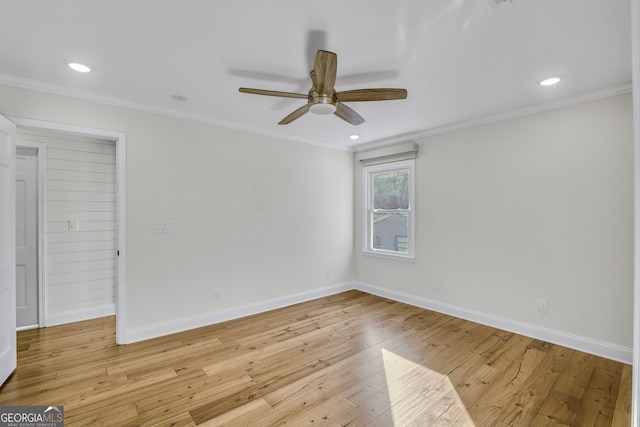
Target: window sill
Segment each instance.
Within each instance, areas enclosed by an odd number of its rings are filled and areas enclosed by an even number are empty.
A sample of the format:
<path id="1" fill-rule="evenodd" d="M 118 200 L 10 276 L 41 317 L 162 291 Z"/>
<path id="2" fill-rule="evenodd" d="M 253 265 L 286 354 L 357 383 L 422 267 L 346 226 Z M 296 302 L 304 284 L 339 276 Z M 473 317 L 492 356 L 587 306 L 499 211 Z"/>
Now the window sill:
<path id="1" fill-rule="evenodd" d="M 362 250 L 362 254 L 366 256 L 377 258 L 382 258 L 399 261 L 415 263 L 416 261 L 415 256 L 401 255 L 396 255 L 388 253 L 382 252 L 376 252 L 372 251 Z"/>

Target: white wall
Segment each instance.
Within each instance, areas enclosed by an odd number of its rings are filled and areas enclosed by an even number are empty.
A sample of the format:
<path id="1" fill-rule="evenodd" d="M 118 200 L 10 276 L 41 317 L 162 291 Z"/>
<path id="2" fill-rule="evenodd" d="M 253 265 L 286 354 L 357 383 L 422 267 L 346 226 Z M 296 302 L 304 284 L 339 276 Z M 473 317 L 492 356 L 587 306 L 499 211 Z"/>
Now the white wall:
<path id="1" fill-rule="evenodd" d="M 369 257 L 361 254 L 359 244 L 355 247 L 355 274 L 358 281 L 467 310 L 484 313 L 630 349 L 632 344 L 633 288 L 633 193 L 631 97 L 627 94 L 578 105 L 422 139 L 416 163 L 417 212 L 416 263 L 410 263 Z M 361 169 L 357 165 L 353 171 L 356 182 L 356 243 L 361 241 Z M 536 311 L 537 297 L 547 298 L 548 310 L 545 315 Z M 441 292 L 436 289 L 435 280 L 442 280 L 444 287 Z"/>
<path id="2" fill-rule="evenodd" d="M 126 329 L 136 330 L 315 290 L 355 280 L 457 307 L 626 348 L 631 348 L 632 308 L 632 233 L 633 227 L 631 109 L 629 94 L 422 139 L 417 161 L 417 261 L 411 264 L 361 255 L 360 169 L 354 166 L 352 154 L 204 124 L 0 85 L 0 114 L 124 132 L 127 136 L 127 248 Z M 171 220 L 175 231 L 165 235 L 152 233 L 155 220 Z M 548 299 L 548 313 L 536 313 L 535 301 L 539 296 Z M 445 283 L 442 292 L 435 289 L 436 279 Z M 212 291 L 219 290 L 221 299 L 215 302 Z"/>
<path id="3" fill-rule="evenodd" d="M 352 279 L 353 225 L 352 153 L 327 149 L 195 122 L 0 85 L 0 114 L 5 115 L 124 132 L 127 137 L 127 219 L 126 328 L 130 330 L 191 317 L 347 282 Z M 173 233 L 157 234 L 152 231 L 155 220 L 171 220 Z M 213 289 L 220 291 L 220 300 L 213 300 Z M 325 269 L 330 269 L 330 277 L 326 278 Z"/>

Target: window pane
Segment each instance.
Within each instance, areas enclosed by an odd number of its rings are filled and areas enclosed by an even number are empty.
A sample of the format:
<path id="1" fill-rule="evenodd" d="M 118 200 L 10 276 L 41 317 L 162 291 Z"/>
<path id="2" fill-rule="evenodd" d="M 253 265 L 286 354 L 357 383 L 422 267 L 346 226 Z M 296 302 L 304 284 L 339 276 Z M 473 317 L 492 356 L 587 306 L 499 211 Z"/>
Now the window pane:
<path id="1" fill-rule="evenodd" d="M 404 212 L 402 213 L 373 213 L 372 238 L 372 247 L 375 249 L 380 249 L 398 252 L 408 252 L 408 213 Z"/>
<path id="2" fill-rule="evenodd" d="M 373 209 L 409 209 L 409 187 L 408 183 L 409 177 L 409 170 L 400 170 L 398 171 L 393 171 L 377 173 L 373 174 Z"/>

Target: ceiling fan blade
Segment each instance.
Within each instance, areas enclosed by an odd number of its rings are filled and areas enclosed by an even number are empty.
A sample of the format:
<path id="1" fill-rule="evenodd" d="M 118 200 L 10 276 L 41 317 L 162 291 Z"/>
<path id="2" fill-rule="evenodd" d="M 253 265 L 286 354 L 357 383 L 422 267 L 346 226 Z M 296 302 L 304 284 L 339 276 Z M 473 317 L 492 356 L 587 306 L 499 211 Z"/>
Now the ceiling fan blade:
<path id="1" fill-rule="evenodd" d="M 380 88 L 374 89 L 361 89 L 338 92 L 336 96 L 340 102 L 353 102 L 376 101 L 404 99 L 407 97 L 407 93 L 406 89 Z"/>
<path id="2" fill-rule="evenodd" d="M 333 93 L 334 89 L 337 71 L 337 56 L 335 53 L 323 50 L 318 50 L 316 55 L 314 69 L 310 72 L 314 90 L 319 93 L 330 95 Z"/>
<path id="3" fill-rule="evenodd" d="M 351 108 L 340 102 L 336 103 L 336 110 L 333 114 L 353 125 L 359 125 L 365 122 L 364 118 Z"/>
<path id="4" fill-rule="evenodd" d="M 278 124 L 281 125 L 286 125 L 299 118 L 303 115 L 309 111 L 309 104 L 306 104 L 301 107 L 297 109 L 281 120 Z"/>
<path id="5" fill-rule="evenodd" d="M 287 92 L 276 91 L 259 89 L 247 88 L 242 87 L 238 89 L 240 92 L 254 94 L 269 96 L 273 96 L 290 98 L 294 98 L 307 99 L 309 95 Z"/>

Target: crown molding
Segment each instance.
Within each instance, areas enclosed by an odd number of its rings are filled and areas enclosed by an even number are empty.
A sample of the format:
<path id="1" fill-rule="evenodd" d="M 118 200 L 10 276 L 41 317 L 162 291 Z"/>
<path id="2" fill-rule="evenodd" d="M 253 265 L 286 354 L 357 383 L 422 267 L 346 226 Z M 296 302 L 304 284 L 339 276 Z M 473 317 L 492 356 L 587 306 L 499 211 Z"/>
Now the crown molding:
<path id="1" fill-rule="evenodd" d="M 624 94 L 632 92 L 632 84 L 628 83 L 620 86 L 609 88 L 559 100 L 521 107 L 495 114 L 487 115 L 467 120 L 422 130 L 386 139 L 359 145 L 354 150 L 358 152 L 381 147 L 409 140 L 415 140 L 466 129 L 477 126 L 489 124 L 543 112 L 572 106 L 605 98 Z"/>
<path id="2" fill-rule="evenodd" d="M 338 146 L 320 141 L 291 136 L 284 136 L 275 132 L 270 132 L 249 125 L 214 119 L 196 114 L 186 113 L 170 109 L 147 104 L 134 102 L 126 99 L 106 95 L 62 85 L 0 73 L 0 85 L 15 87 L 47 93 L 92 102 L 150 113 L 207 124 L 249 132 L 289 141 L 303 143 L 337 151 L 354 151 L 351 146 Z"/>
<path id="3" fill-rule="evenodd" d="M 249 125 L 213 119 L 195 114 L 191 114 L 147 104 L 133 102 L 125 99 L 109 96 L 71 87 L 0 73 L 0 84 L 32 90 L 78 99 L 177 118 L 254 133 L 281 139 L 313 145 L 332 150 L 358 152 L 389 145 L 456 131 L 542 112 L 632 92 L 632 87 L 631 83 L 588 93 L 565 99 L 526 106 L 499 113 L 474 118 L 458 122 L 412 132 L 362 144 L 346 146 L 340 146 L 292 136 L 284 136 L 275 132 L 270 132 Z"/>

